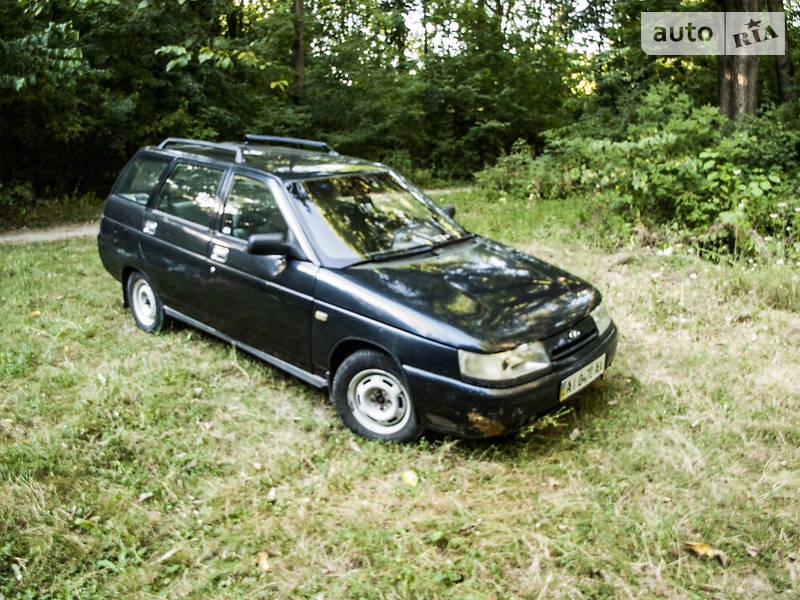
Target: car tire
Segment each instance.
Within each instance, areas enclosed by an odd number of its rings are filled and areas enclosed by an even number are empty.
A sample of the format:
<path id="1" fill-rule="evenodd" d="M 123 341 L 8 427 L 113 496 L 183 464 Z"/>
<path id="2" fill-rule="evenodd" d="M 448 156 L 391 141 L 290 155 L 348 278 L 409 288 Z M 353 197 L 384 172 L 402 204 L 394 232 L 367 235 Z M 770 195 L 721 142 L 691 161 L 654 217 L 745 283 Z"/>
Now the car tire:
<path id="1" fill-rule="evenodd" d="M 423 432 L 403 375 L 395 362 L 388 355 L 372 350 L 360 350 L 350 355 L 338 368 L 333 379 L 331 397 L 338 414 L 347 426 L 354 432 L 369 439 L 398 442 L 408 442 L 417 439 Z"/>
<path id="2" fill-rule="evenodd" d="M 127 295 L 131 313 L 137 326 L 148 333 L 153 333 L 161 330 L 165 322 L 165 315 L 162 301 L 146 276 L 140 272 L 136 271 L 127 278 Z"/>

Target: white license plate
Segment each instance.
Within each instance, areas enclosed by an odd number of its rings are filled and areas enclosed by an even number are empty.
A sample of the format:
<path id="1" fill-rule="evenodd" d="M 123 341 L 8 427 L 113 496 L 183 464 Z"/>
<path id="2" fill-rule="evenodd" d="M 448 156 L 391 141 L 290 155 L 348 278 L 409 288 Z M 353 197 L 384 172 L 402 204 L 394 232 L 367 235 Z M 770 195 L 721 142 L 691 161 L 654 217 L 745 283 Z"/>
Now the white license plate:
<path id="1" fill-rule="evenodd" d="M 576 393 L 587 386 L 604 372 L 605 364 L 605 354 L 599 357 L 575 373 L 566 378 L 561 382 L 560 395 L 560 402 Z"/>

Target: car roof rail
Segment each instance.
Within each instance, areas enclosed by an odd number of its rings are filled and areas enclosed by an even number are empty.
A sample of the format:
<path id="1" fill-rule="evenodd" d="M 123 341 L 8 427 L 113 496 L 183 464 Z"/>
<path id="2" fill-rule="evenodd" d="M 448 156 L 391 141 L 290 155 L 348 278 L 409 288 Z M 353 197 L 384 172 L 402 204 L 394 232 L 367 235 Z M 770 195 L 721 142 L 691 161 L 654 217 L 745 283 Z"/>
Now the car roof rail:
<path id="1" fill-rule="evenodd" d="M 339 154 L 329 144 L 320 141 L 297 138 L 252 134 L 245 134 L 246 143 L 259 142 L 269 142 L 278 144 L 304 146 L 318 150 L 323 150 L 330 154 Z"/>
<path id="2" fill-rule="evenodd" d="M 229 144 L 209 142 L 208 141 L 183 138 L 174 138 L 170 137 L 163 140 L 158 146 L 159 149 L 163 149 L 170 144 L 183 144 L 206 148 L 214 149 L 235 154 L 235 163 L 244 163 L 243 154 L 240 147 Z"/>

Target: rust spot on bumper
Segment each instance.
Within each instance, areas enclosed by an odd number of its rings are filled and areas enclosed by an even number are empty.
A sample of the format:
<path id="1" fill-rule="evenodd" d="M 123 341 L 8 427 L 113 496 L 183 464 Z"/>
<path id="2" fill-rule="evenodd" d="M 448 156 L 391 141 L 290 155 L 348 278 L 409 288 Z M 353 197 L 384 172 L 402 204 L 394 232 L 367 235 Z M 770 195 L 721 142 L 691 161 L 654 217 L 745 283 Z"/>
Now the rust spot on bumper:
<path id="1" fill-rule="evenodd" d="M 482 433 L 484 437 L 492 437 L 498 435 L 504 431 L 505 427 L 500 423 L 475 412 L 471 412 L 467 415 L 469 419 L 476 429 L 477 429 Z"/>

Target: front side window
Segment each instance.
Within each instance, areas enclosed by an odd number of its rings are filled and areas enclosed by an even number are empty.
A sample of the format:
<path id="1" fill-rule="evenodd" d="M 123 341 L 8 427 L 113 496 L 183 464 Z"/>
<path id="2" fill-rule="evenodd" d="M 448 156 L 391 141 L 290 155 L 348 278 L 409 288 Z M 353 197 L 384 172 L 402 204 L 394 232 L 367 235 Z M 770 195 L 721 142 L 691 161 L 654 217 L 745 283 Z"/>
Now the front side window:
<path id="1" fill-rule="evenodd" d="M 236 175 L 224 209 L 222 221 L 222 233 L 242 239 L 248 239 L 250 235 L 261 233 L 287 233 L 287 225 L 281 213 L 276 200 L 269 188 L 262 182 L 240 175 Z"/>
<path id="2" fill-rule="evenodd" d="M 310 237 L 325 257 L 333 264 L 341 265 L 417 249 L 422 249 L 461 238 L 467 234 L 457 223 L 436 209 L 433 204 L 422 195 L 407 188 L 387 172 L 379 172 L 310 179 L 294 182 L 289 189 L 300 201 L 299 205 L 304 214 Z"/>
<path id="3" fill-rule="evenodd" d="M 115 188 L 114 193 L 141 205 L 146 205 L 151 192 L 157 184 L 162 174 L 172 160 L 162 157 L 140 155 L 130 161 L 123 172 Z"/>
<path id="4" fill-rule="evenodd" d="M 164 212 L 207 227 L 217 204 L 217 189 L 223 173 L 223 170 L 185 163 L 180 163 L 175 166 L 162 187 L 157 204 L 157 208 Z"/>

